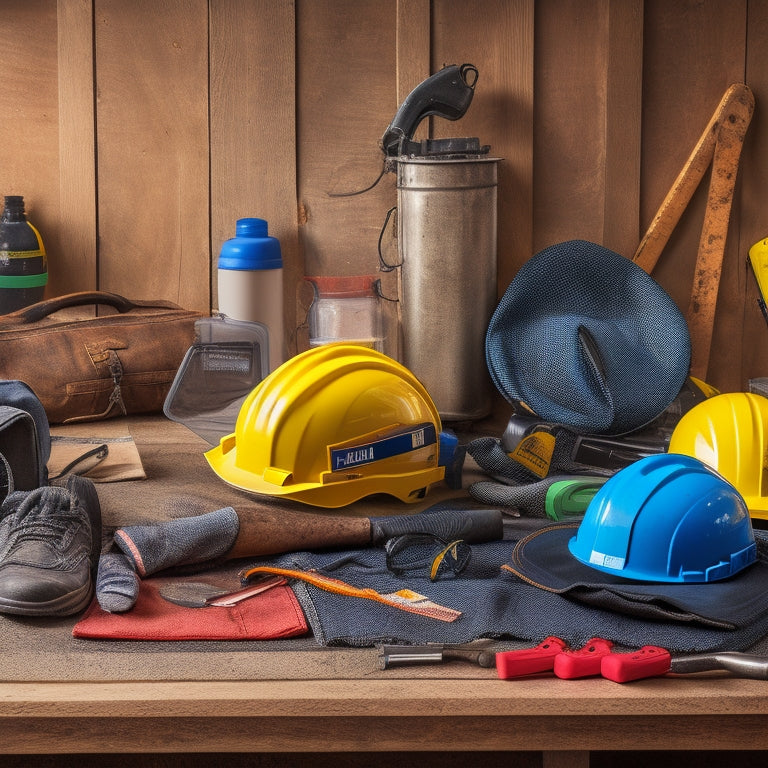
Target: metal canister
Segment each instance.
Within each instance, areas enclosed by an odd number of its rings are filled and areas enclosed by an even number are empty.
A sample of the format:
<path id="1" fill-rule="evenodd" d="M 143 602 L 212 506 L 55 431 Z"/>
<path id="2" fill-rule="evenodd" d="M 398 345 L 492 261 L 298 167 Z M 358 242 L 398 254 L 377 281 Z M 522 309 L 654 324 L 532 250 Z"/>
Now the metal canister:
<path id="1" fill-rule="evenodd" d="M 485 359 L 485 334 L 497 302 L 497 193 L 498 159 L 485 156 L 465 157 L 404 157 L 397 158 L 398 216 L 398 247 L 401 264 L 400 287 L 402 343 L 402 362 L 420 379 L 433 399 L 442 419 L 448 421 L 474 420 L 487 416 L 491 409 L 492 385 Z"/>

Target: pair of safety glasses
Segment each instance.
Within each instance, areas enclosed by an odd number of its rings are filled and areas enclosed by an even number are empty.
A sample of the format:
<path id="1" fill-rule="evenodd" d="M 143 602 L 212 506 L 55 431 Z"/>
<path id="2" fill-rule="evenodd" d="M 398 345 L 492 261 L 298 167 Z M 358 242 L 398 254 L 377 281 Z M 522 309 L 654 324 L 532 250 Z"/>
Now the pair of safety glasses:
<path id="1" fill-rule="evenodd" d="M 385 543 L 386 561 L 387 568 L 398 577 L 410 573 L 427 571 L 432 582 L 446 575 L 457 575 L 465 570 L 471 558 L 471 548 L 464 540 L 447 541 L 437 536 L 426 534 L 404 534 L 390 539 Z"/>

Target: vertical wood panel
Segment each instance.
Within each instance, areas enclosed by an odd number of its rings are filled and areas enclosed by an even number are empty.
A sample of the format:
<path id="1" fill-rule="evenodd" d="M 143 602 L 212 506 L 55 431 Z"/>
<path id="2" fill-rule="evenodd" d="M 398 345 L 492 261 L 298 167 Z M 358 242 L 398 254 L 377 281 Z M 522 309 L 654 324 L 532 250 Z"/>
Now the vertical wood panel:
<path id="1" fill-rule="evenodd" d="M 430 0 L 397 0 L 396 17 L 396 67 L 397 101 L 399 105 L 419 83 L 432 74 L 430 67 L 431 41 L 431 4 Z"/>
<path id="2" fill-rule="evenodd" d="M 403 99 L 425 77 L 447 63 L 473 62 L 481 72 L 474 103 L 460 125 L 432 119 L 434 135 L 478 135 L 501 158 L 499 196 L 499 291 L 532 253 L 555 241 L 575 237 L 598 240 L 626 255 L 649 222 L 729 83 L 745 79 L 755 93 L 757 106 L 745 147 L 724 264 L 709 380 L 723 390 L 744 389 L 747 379 L 768 373 L 768 331 L 756 305 L 757 293 L 744 261 L 749 245 L 768 234 L 763 202 L 767 147 L 764 128 L 768 82 L 763 54 L 768 40 L 768 0 L 538 0 L 481 0 L 475 4 L 438 0 L 175 0 L 167 3 L 111 0 L 6 0 L 0 29 L 5 83 L 0 93 L 1 194 L 24 194 L 32 221 L 41 229 L 50 256 L 49 296 L 97 286 L 137 297 L 161 297 L 209 310 L 217 252 L 240 215 L 263 215 L 284 247 L 287 315 L 293 311 L 292 293 L 304 273 L 348 274 L 377 271 L 377 240 L 387 209 L 396 203 L 395 179 L 390 173 L 370 192 L 343 198 L 331 193 L 366 188 L 381 170 L 379 139 Z M 706 195 L 706 178 L 671 238 L 654 275 L 683 309 L 687 306 Z M 302 318 L 286 318 L 289 332 Z"/>
<path id="3" fill-rule="evenodd" d="M 379 267 L 378 242 L 388 209 L 397 203 L 394 174 L 385 174 L 375 187 L 359 194 L 349 194 L 368 188 L 381 173 L 383 157 L 378 144 L 398 107 L 396 52 L 397 0 L 335 0 L 331 3 L 297 0 L 297 103 L 299 234 L 304 256 L 306 275 L 376 275 Z"/>
<path id="4" fill-rule="evenodd" d="M 96 0 L 95 36 L 96 40 L 99 250 L 99 287 L 135 298 L 167 298 L 187 307 L 208 311 L 210 304 L 210 278 L 208 99 L 208 21 L 206 0 L 184 0 L 160 4 L 147 0 Z"/>
<path id="5" fill-rule="evenodd" d="M 486 0 L 472 4 L 459 4 L 444 0 L 435 0 L 433 9 L 434 27 L 433 70 L 447 64 L 473 63 L 478 69 L 479 77 L 472 103 L 465 116 L 455 123 L 435 118 L 433 128 L 437 136 L 478 136 L 482 144 L 491 144 L 491 155 L 502 158 L 499 166 L 498 213 L 498 288 L 501 295 L 521 264 L 530 257 L 533 239 L 533 77 L 534 3 L 530 0 Z"/>
<path id="6" fill-rule="evenodd" d="M 606 45 L 605 150 L 603 204 L 603 245 L 627 257 L 632 256 L 640 240 L 640 179 L 641 157 L 642 86 L 643 0 L 623 0 L 619 3 L 604 0 L 601 11 L 607 16 Z"/>
<path id="7" fill-rule="evenodd" d="M 2 20 L 0 24 L 0 49 L 2 53 L 2 86 L 0 90 L 0 164 L 0 204 L 4 195 L 23 195 L 28 217 L 40 231 L 48 254 L 49 274 L 48 295 L 55 295 L 60 281 L 69 269 L 63 240 L 60 234 L 57 67 L 57 0 L 10 0 L 2 4 Z"/>
<path id="8" fill-rule="evenodd" d="M 746 1 L 723 0 L 704 3 L 692 1 L 669 3 L 664 0 L 646 0 L 645 8 L 643 151 L 642 158 L 642 223 L 646 226 L 674 181 L 729 85 L 745 79 Z M 738 206 L 732 213 L 723 266 L 710 362 L 709 383 L 725 391 L 740 390 L 745 386 L 741 372 L 743 303 L 744 255 L 738 252 Z M 707 174 L 671 236 L 653 275 L 667 290 L 683 312 L 687 310 L 704 213 L 709 176 Z"/>
<path id="9" fill-rule="evenodd" d="M 596 2 L 585 4 L 575 0 L 547 0 L 536 4 L 535 65 L 536 69 L 535 102 L 535 162 L 534 197 L 535 251 L 557 242 L 578 238 L 600 243 L 603 236 L 603 214 L 604 100 L 604 86 L 606 78 L 606 62 L 600 49 L 605 21 Z"/>
<path id="10" fill-rule="evenodd" d="M 59 130 L 60 206 L 59 238 L 67 253 L 66 269 L 57 270 L 50 289 L 56 294 L 95 289 L 97 285 L 96 220 L 96 168 L 94 112 L 93 9 L 92 0 L 58 0 L 58 74 Z"/>
<path id="11" fill-rule="evenodd" d="M 642 48 L 641 4 L 637 2 L 580 2 L 576 0 L 548 0 L 536 4 L 535 194 L 535 251 L 554 243 L 577 238 L 596 242 L 631 257 L 639 239 L 638 222 Z"/>
<path id="12" fill-rule="evenodd" d="M 268 220 L 269 234 L 280 240 L 284 266 L 286 329 L 296 328 L 294 287 L 304 272 L 298 249 L 296 189 L 295 80 L 295 16 L 293 0 L 219 0 L 211 4 L 210 33 L 211 85 L 211 234 L 213 305 L 217 307 L 216 288 L 217 259 L 223 241 L 234 236 L 237 218 L 252 216 Z M 289 338 L 286 346 L 295 353 L 295 339 Z"/>

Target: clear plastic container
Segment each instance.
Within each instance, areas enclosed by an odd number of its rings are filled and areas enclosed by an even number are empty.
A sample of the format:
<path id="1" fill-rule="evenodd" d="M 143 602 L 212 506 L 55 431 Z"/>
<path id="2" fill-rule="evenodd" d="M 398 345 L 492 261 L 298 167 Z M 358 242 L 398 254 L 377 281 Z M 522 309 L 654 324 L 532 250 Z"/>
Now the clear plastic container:
<path id="1" fill-rule="evenodd" d="M 383 352 L 384 342 L 378 282 L 372 275 L 342 277 L 306 277 L 307 281 L 313 285 L 314 298 L 309 310 L 309 324 L 310 346 L 315 347 L 323 344 L 340 341 L 365 346 Z"/>
<path id="2" fill-rule="evenodd" d="M 196 339 L 185 355 L 170 389 L 163 408 L 165 415 L 172 420 L 181 423 L 212 444 L 217 444 L 221 438 L 234 432 L 237 418 L 243 402 L 252 390 L 269 373 L 269 332 L 262 323 L 233 320 L 225 316 L 216 316 L 211 318 L 202 318 L 195 323 Z"/>

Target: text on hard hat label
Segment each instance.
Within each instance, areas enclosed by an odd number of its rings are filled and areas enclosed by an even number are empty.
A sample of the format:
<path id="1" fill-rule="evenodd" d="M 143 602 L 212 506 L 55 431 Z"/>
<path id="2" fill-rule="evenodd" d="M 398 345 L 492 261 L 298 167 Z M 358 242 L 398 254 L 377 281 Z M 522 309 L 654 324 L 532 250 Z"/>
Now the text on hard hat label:
<path id="1" fill-rule="evenodd" d="M 436 443 L 437 437 L 435 426 L 430 423 L 425 423 L 404 431 L 399 431 L 391 436 L 358 445 L 333 448 L 331 452 L 331 471 L 346 471 L 351 468 L 399 455 Z"/>

